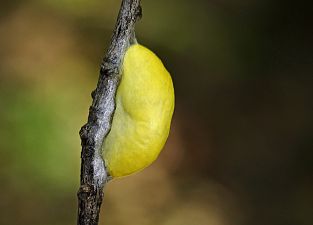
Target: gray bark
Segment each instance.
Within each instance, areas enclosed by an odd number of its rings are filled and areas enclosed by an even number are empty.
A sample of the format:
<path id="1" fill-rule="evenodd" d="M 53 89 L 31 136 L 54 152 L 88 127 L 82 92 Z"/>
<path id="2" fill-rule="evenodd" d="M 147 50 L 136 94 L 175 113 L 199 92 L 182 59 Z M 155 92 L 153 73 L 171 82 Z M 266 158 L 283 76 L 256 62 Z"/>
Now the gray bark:
<path id="1" fill-rule="evenodd" d="M 123 0 L 121 6 L 111 41 L 109 47 L 100 67 L 100 73 L 98 83 L 96 88 L 92 93 L 93 102 L 89 109 L 88 122 L 81 128 L 80 133 L 82 150 L 81 155 L 81 170 L 80 187 L 78 191 L 78 216 L 77 225 L 98 225 L 100 209 L 103 197 L 103 188 L 105 184 L 110 178 L 109 174 L 107 173 L 101 153 L 102 144 L 111 127 L 112 118 L 115 108 L 115 95 L 120 79 L 122 62 L 126 51 L 130 44 L 136 42 L 135 37 L 134 29 L 136 21 L 141 17 L 141 13 L 140 0 Z"/>

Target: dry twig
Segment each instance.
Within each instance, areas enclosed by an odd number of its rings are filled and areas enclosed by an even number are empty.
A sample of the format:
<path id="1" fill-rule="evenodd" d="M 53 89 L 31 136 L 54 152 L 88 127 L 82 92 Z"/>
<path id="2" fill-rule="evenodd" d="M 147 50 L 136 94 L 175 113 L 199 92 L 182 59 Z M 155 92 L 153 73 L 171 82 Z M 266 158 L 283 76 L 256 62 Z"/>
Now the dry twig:
<path id="1" fill-rule="evenodd" d="M 121 66 L 125 52 L 131 43 L 135 41 L 135 36 L 134 29 L 136 21 L 141 17 L 141 13 L 140 0 L 123 0 L 121 6 L 117 21 L 109 47 L 100 68 L 100 74 L 96 90 L 92 92 L 93 101 L 89 111 L 88 122 L 81 128 L 80 133 L 82 149 L 81 156 L 81 172 L 80 187 L 78 193 L 78 225 L 97 225 L 103 196 L 103 190 L 104 184 L 108 181 L 109 177 L 105 169 L 105 166 L 101 154 L 102 144 L 111 127 L 111 122 L 115 107 L 115 94 L 119 83 Z"/>

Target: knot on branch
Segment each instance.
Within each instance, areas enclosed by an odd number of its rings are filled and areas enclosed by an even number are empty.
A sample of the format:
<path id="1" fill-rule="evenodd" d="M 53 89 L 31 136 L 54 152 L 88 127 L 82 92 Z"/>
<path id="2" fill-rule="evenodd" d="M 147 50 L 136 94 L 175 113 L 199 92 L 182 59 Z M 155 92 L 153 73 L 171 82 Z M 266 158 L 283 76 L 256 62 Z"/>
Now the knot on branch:
<path id="1" fill-rule="evenodd" d="M 94 99 L 96 95 L 96 89 L 92 91 L 91 94 L 92 99 L 94 100 Z"/>
<path id="2" fill-rule="evenodd" d="M 80 130 L 79 133 L 82 143 L 83 141 L 82 145 L 86 143 L 84 142 L 86 142 L 88 138 L 88 134 L 90 129 L 88 125 L 88 123 L 84 125 L 83 125 Z"/>
<path id="3" fill-rule="evenodd" d="M 120 74 L 119 73 L 119 69 L 121 62 L 120 63 L 121 59 L 119 58 L 110 57 L 112 58 L 105 57 L 102 62 L 100 66 L 100 75 L 104 77 L 108 77 L 116 75 Z"/>
<path id="4" fill-rule="evenodd" d="M 79 133 L 81 140 L 81 145 L 86 148 L 91 147 L 95 145 L 95 142 L 93 137 L 94 137 L 92 130 L 88 123 L 84 125 L 79 132 Z M 87 152 L 89 152 L 88 150 Z"/>

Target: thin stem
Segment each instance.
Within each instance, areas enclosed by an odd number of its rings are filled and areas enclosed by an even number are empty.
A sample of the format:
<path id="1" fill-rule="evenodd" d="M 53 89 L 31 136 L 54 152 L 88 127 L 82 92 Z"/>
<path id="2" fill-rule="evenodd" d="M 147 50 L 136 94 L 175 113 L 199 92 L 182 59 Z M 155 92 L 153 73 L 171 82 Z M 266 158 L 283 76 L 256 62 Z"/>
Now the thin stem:
<path id="1" fill-rule="evenodd" d="M 111 122 L 115 107 L 115 95 L 120 79 L 120 71 L 124 55 L 130 44 L 134 42 L 135 38 L 134 33 L 136 21 L 141 17 L 141 13 L 140 0 L 123 0 L 121 6 L 116 24 L 109 47 L 100 67 L 100 73 L 97 88 L 92 93 L 93 102 L 89 110 L 88 122 L 81 128 L 80 133 L 82 149 L 81 156 L 81 172 L 80 187 L 78 193 L 78 225 L 98 225 L 100 209 L 103 197 L 103 188 L 105 184 L 109 179 L 109 175 L 106 171 L 104 163 L 101 154 L 102 144 L 111 127 Z"/>

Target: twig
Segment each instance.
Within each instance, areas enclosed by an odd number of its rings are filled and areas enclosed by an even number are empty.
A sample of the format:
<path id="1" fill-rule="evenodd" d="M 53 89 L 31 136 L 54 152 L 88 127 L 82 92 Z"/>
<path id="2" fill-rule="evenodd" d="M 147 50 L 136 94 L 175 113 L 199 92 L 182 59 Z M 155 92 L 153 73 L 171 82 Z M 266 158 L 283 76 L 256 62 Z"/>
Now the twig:
<path id="1" fill-rule="evenodd" d="M 119 83 L 121 66 L 125 52 L 131 43 L 135 42 L 134 26 L 136 21 L 141 17 L 141 13 L 140 0 L 123 0 L 121 6 L 118 17 L 109 48 L 100 67 L 100 73 L 97 88 L 92 93 L 93 102 L 89 110 L 88 122 L 81 128 L 80 133 L 82 149 L 81 156 L 81 172 L 80 187 L 78 193 L 78 225 L 97 225 L 103 196 L 103 188 L 105 184 L 109 179 L 109 174 L 107 174 L 101 154 L 102 144 L 111 127 L 111 122 L 115 107 L 115 94 Z"/>

